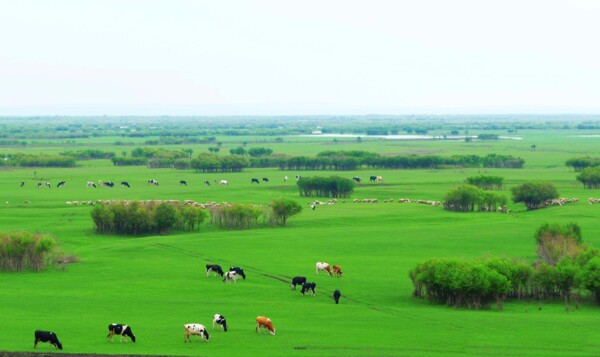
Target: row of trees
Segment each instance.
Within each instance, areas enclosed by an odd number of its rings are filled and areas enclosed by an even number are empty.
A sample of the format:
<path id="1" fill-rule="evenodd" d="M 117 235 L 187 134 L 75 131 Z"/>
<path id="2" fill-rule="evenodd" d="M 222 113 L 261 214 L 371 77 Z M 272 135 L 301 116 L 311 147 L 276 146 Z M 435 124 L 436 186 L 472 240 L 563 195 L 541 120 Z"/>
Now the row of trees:
<path id="1" fill-rule="evenodd" d="M 69 151 L 60 153 L 60 155 L 71 157 L 77 160 L 105 159 L 111 159 L 116 156 L 114 152 L 105 151 L 96 149 L 85 149 L 87 150 Z"/>
<path id="2" fill-rule="evenodd" d="M 198 172 L 239 172 L 244 170 L 242 169 L 249 167 L 249 162 L 246 157 L 239 155 L 222 156 L 206 153 L 201 154 L 190 162 L 190 168 Z"/>
<path id="3" fill-rule="evenodd" d="M 454 211 L 464 212 L 473 211 L 477 208 L 478 211 L 496 211 L 498 207 L 502 207 L 506 205 L 506 197 L 498 194 L 480 189 L 473 185 L 461 185 L 448 192 L 444 199 L 443 204 L 444 209 Z"/>
<path id="4" fill-rule="evenodd" d="M 479 188 L 486 190 L 501 190 L 503 185 L 503 178 L 499 176 L 480 175 L 474 176 L 466 178 L 466 182 L 471 185 L 477 186 Z"/>
<path id="5" fill-rule="evenodd" d="M 301 196 L 312 197 L 348 198 L 352 193 L 355 185 L 353 181 L 349 179 L 336 176 L 332 176 L 328 177 L 304 177 L 297 181 L 300 193 Z"/>
<path id="6" fill-rule="evenodd" d="M 420 264 L 409 272 L 414 288 L 413 296 L 427 297 L 430 301 L 449 305 L 478 309 L 496 301 L 499 310 L 505 298 L 550 298 L 562 298 L 568 303 L 573 296 L 580 297 L 586 295 L 593 297 L 600 305 L 600 252 L 582 244 L 580 227 L 573 223 L 562 226 L 554 224 L 544 224 L 537 230 L 535 235 L 538 260 L 534 265 L 514 259 L 496 258 L 469 260 L 447 259 L 433 259 Z"/>
<path id="7" fill-rule="evenodd" d="M 0 166 L 15 167 L 75 167 L 77 161 L 72 157 L 63 156 L 57 155 L 47 155 L 43 154 L 39 155 L 31 155 L 19 153 L 11 155 L 6 155 L 4 160 L 0 160 Z"/>
<path id="8" fill-rule="evenodd" d="M 594 158 L 587 156 L 585 157 L 577 157 L 569 159 L 565 162 L 565 165 L 572 168 L 574 170 L 578 172 L 588 167 L 593 167 L 600 166 L 600 158 Z"/>
<path id="9" fill-rule="evenodd" d="M 52 256 L 57 251 L 58 247 L 54 239 L 47 235 L 38 233 L 24 232 L 2 232 L 0 235 L 0 270 L 5 271 L 22 271 L 28 269 L 36 271 L 42 270 L 52 263 Z"/>
<path id="10" fill-rule="evenodd" d="M 189 205 L 172 204 L 164 202 L 160 203 L 143 203 L 139 201 L 130 201 L 104 205 L 95 205 L 91 212 L 91 215 L 97 232 L 102 233 L 131 235 L 154 234 L 166 234 L 174 229 L 192 231 L 199 228 L 201 223 L 206 219 L 207 213 L 202 208 Z"/>

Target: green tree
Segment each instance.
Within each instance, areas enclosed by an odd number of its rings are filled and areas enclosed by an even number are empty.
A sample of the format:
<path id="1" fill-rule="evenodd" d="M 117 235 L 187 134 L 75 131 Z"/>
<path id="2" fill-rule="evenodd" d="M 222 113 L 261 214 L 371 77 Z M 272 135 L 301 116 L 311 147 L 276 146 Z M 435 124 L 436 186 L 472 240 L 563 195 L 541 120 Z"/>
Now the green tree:
<path id="1" fill-rule="evenodd" d="M 166 203 L 162 203 L 155 207 L 154 214 L 154 221 L 157 231 L 162 234 L 167 233 L 174 227 L 177 221 L 177 211 L 170 205 Z"/>
<path id="2" fill-rule="evenodd" d="M 593 293 L 596 299 L 596 301 L 600 306 L 600 257 L 594 257 L 586 263 L 582 270 L 578 275 L 578 279 L 583 287 L 587 289 Z"/>
<path id="3" fill-rule="evenodd" d="M 276 225 L 286 225 L 287 219 L 301 212 L 303 208 L 299 203 L 292 199 L 286 198 L 281 198 L 270 201 L 271 215 L 271 224 Z"/>
<path id="4" fill-rule="evenodd" d="M 532 210 L 545 207 L 545 201 L 548 200 L 558 198 L 560 194 L 552 183 L 536 181 L 530 181 L 514 187 L 511 190 L 513 197 L 513 203 L 522 203 L 526 206 L 528 210 Z"/>
<path id="5" fill-rule="evenodd" d="M 596 166 L 594 167 L 588 167 L 582 170 L 580 174 L 576 176 L 576 179 L 582 183 L 586 189 L 596 189 L 600 188 L 600 166 Z"/>

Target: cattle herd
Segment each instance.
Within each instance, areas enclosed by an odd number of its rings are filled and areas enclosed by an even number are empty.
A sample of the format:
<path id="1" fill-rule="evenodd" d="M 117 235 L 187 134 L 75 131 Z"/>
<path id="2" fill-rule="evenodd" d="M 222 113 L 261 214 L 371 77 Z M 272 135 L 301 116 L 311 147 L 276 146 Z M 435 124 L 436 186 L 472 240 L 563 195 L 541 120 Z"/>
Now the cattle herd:
<path id="1" fill-rule="evenodd" d="M 210 278 L 211 272 L 223 278 L 223 282 L 228 283 L 231 279 L 237 284 L 238 277 L 247 278 L 243 268 L 239 267 L 230 267 L 228 272 L 224 272 L 221 266 L 217 264 L 206 264 L 206 276 Z M 128 339 L 135 343 L 136 339 L 130 326 L 126 324 L 121 324 L 113 323 L 108 326 L 108 334 L 105 338 L 113 343 L 113 336 L 116 335 L 120 336 L 120 342 L 128 342 Z M 209 341 L 210 335 L 204 325 L 199 323 L 189 323 L 184 325 L 184 342 L 192 342 L 191 336 L 196 336 L 195 341 Z M 63 349 L 62 343 L 58 339 L 56 333 L 49 331 L 36 330 L 34 334 L 35 338 L 34 343 L 34 348 L 37 348 L 38 342 L 47 342 L 61 350 Z M 292 279 L 291 289 L 296 291 L 296 285 L 302 285 L 301 294 L 304 295 L 310 291 L 314 297 L 316 293 L 316 282 L 307 282 L 307 278 L 303 276 L 297 276 Z M 336 264 L 331 267 L 327 262 L 316 262 L 316 276 L 320 271 L 324 271 L 331 276 L 342 277 L 343 273 L 340 266 Z M 257 316 L 255 331 L 260 334 L 262 329 L 268 330 L 271 335 L 276 335 L 276 330 L 270 318 L 262 316 Z M 212 328 L 215 329 L 216 325 L 220 326 L 224 332 L 228 331 L 227 319 L 222 314 L 214 314 L 212 322 Z M 333 299 L 337 305 L 341 296 L 340 290 L 336 289 L 333 294 Z"/>

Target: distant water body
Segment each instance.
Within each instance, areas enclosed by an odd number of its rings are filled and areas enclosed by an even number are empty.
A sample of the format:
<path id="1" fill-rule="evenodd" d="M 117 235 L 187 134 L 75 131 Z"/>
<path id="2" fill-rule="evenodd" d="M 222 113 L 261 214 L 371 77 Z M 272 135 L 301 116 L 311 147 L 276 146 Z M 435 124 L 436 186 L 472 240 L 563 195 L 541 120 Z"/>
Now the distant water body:
<path id="1" fill-rule="evenodd" d="M 366 138 L 377 138 L 389 140 L 464 140 L 467 136 L 463 136 L 447 135 L 446 137 L 438 135 L 437 136 L 431 135 L 373 135 L 351 134 L 309 134 L 305 135 L 296 135 L 302 137 L 313 137 L 336 138 L 355 138 L 359 137 Z M 497 137 L 502 140 L 522 140 L 522 137 L 501 136 Z M 477 139 L 477 136 L 468 136 L 472 139 Z"/>

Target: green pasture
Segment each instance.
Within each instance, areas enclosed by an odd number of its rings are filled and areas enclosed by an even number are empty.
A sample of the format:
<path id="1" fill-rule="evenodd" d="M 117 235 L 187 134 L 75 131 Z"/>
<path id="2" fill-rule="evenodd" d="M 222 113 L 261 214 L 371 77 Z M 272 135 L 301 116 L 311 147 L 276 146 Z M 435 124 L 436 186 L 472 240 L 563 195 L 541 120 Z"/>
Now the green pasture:
<path id="1" fill-rule="evenodd" d="M 144 354 L 222 356 L 580 356 L 597 355 L 600 351 L 597 325 L 600 320 L 600 307 L 585 303 L 579 309 L 567 311 L 561 302 L 514 301 L 506 303 L 502 312 L 493 308 L 474 312 L 432 304 L 412 297 L 412 285 L 407 272 L 418 263 L 435 257 L 474 258 L 490 256 L 514 257 L 530 261 L 535 259 L 533 231 L 544 222 L 576 222 L 581 226 L 584 242 L 600 248 L 600 205 L 588 205 L 587 197 L 600 197 L 599 191 L 585 190 L 563 162 L 572 156 L 597 155 L 598 138 L 582 138 L 566 131 L 521 131 L 514 135 L 524 139 L 474 143 L 439 141 L 362 141 L 300 140 L 284 138 L 283 143 L 256 144 L 273 148 L 276 153 L 312 155 L 324 150 L 367 150 L 385 154 L 431 153 L 436 155 L 497 153 L 524 157 L 525 169 L 367 170 L 348 172 L 285 172 L 274 169 L 247 169 L 241 173 L 210 174 L 141 167 L 115 167 L 107 160 L 82 161 L 73 169 L 28 168 L 0 171 L 0 229 L 51 232 L 66 253 L 75 255 L 81 260 L 62 271 L 53 269 L 40 273 L 0 273 L 0 351 L 33 351 L 33 330 L 44 329 L 56 332 L 68 353 Z M 100 199 L 168 199 L 266 204 L 277 197 L 295 198 L 306 208 L 281 228 L 266 227 L 242 231 L 220 230 L 205 222 L 198 232 L 132 238 L 95 234 L 87 206 L 66 205 L 66 201 L 94 201 Z M 387 199 L 407 198 L 441 200 L 448 190 L 462 183 L 466 177 L 484 173 L 502 176 L 507 184 L 501 193 L 510 198 L 510 187 L 532 178 L 555 183 L 562 197 L 580 197 L 578 203 L 529 212 L 520 205 L 508 203 L 512 213 L 456 213 L 416 203 L 383 203 Z M 356 187 L 352 198 L 311 210 L 308 204 L 312 199 L 299 197 L 294 178 L 298 174 L 305 176 L 328 175 L 361 176 L 364 182 Z M 205 277 L 204 265 L 208 263 L 244 267 L 248 279 L 225 285 L 218 276 Z M 105 341 L 109 323 L 129 323 L 138 340 L 136 344 Z M 211 337 L 209 343 L 183 343 L 183 323 L 206 324 Z M 317 296 L 303 296 L 289 287 L 292 276 L 302 275 L 317 283 Z M 341 265 L 345 277 L 334 278 L 314 272 L 317 260 Z M 272 318 L 278 335 L 255 334 L 255 318 L 260 314 Z M 225 315 L 231 330 L 226 333 L 211 327 L 214 313 Z M 86 147 L 83 141 L 80 146 L 26 148 L 21 150 L 56 152 Z M 87 188 L 86 181 L 115 181 L 115 188 Z M 112 146 L 113 139 L 93 145 L 119 153 L 126 148 Z M 378 204 L 352 203 L 353 198 L 378 198 Z M 335 305 L 330 294 L 339 288 L 343 295 L 339 305 Z M 384 183 L 368 183 L 369 175 L 382 175 Z M 270 183 L 250 184 L 252 178 L 269 177 Z M 222 153 L 239 144 L 224 140 Z M 54 352 L 52 345 L 40 344 L 39 352 Z M 207 150 L 208 145 L 194 145 L 194 155 Z M 52 188 L 36 188 L 37 182 L 50 181 Z M 213 184 L 219 179 L 229 180 L 229 187 Z M 160 186 L 147 185 L 147 179 L 158 179 Z M 121 181 L 129 181 L 131 189 L 118 186 Z M 63 188 L 55 188 L 59 179 L 67 182 Z M 179 180 L 187 180 L 188 186 L 179 186 Z"/>

